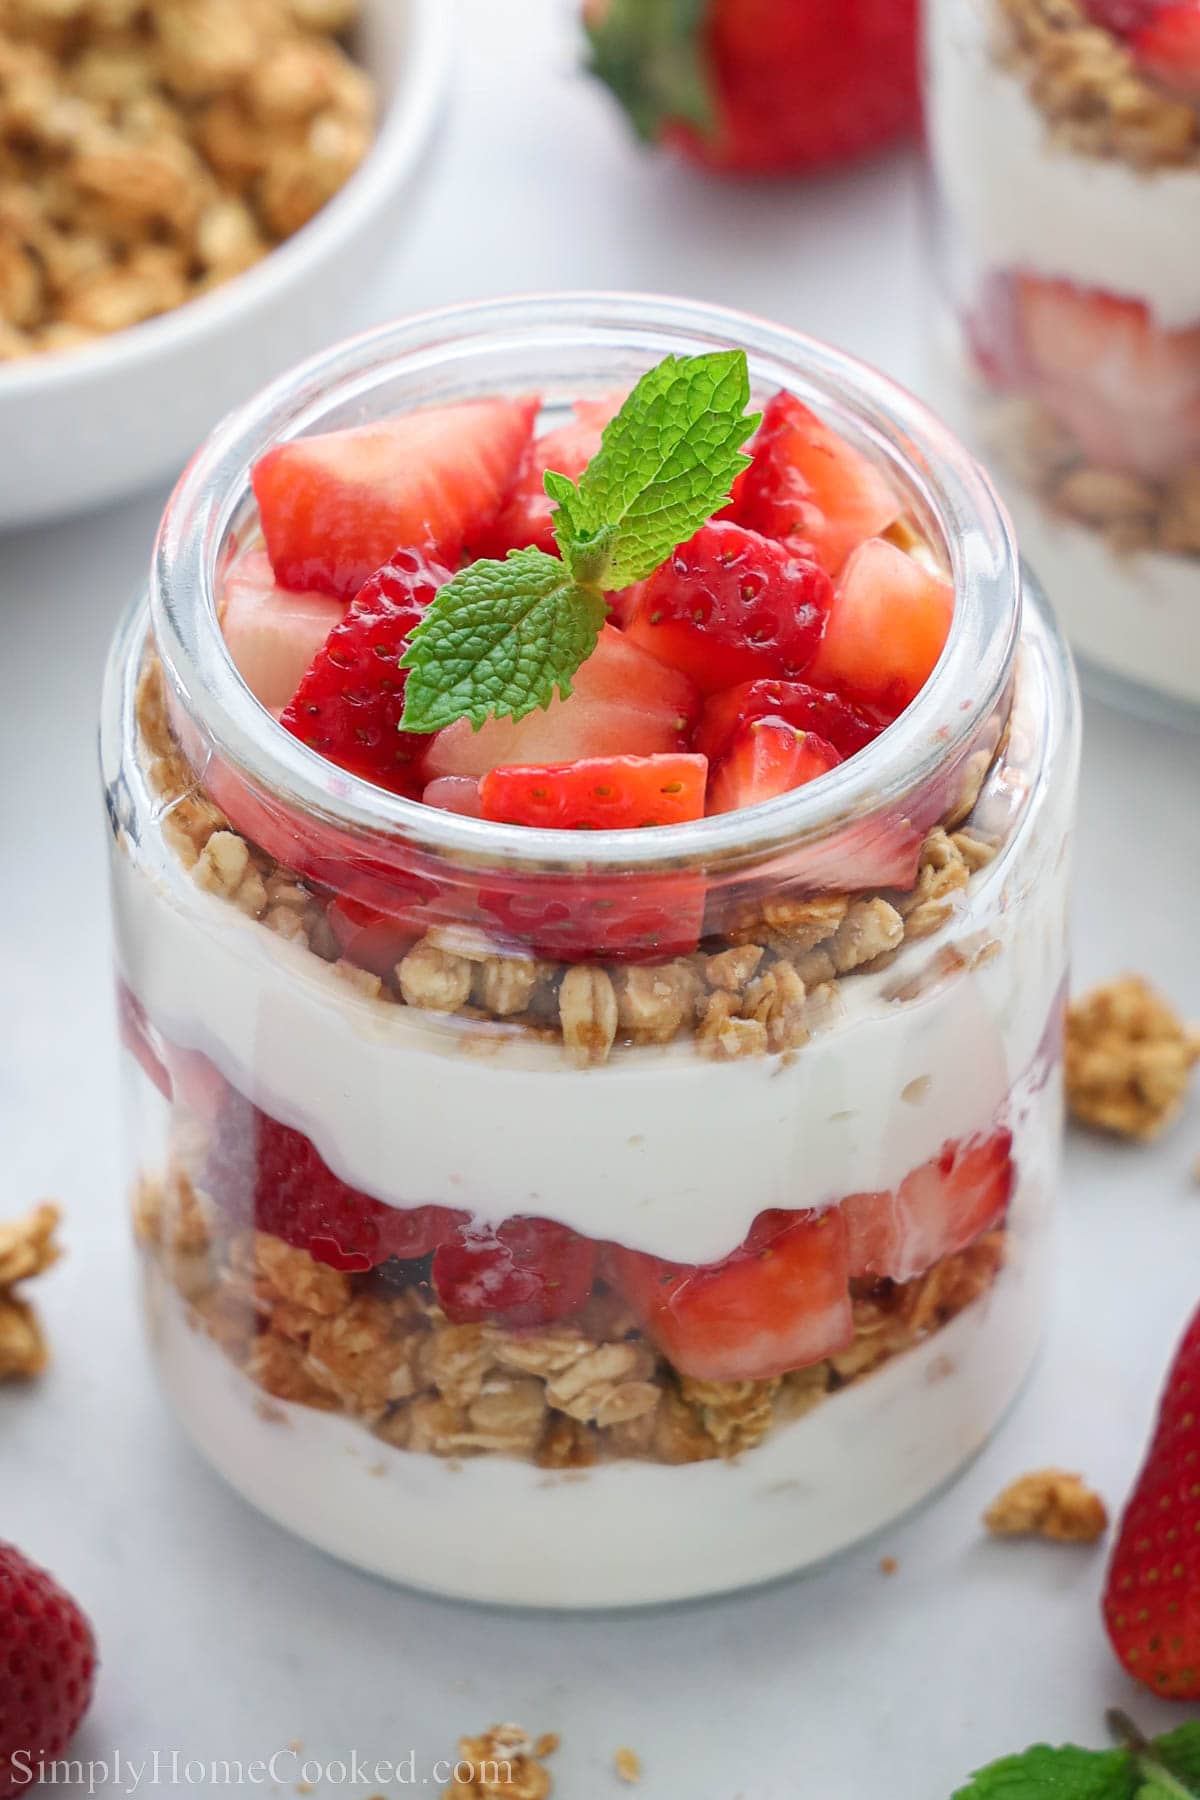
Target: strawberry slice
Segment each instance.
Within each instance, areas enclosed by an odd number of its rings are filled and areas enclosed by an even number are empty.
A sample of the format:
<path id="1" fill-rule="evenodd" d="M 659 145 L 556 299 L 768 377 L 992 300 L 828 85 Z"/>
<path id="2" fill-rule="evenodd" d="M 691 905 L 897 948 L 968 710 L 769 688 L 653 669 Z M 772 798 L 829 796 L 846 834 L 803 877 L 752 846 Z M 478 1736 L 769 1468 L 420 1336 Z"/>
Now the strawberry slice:
<path id="1" fill-rule="evenodd" d="M 629 829 L 682 823 L 703 817 L 708 759 L 693 755 L 590 757 L 573 763 L 501 767 L 490 770 L 478 785 L 483 818 L 493 821 L 552 829 Z"/>
<path id="2" fill-rule="evenodd" d="M 511 718 L 491 719 L 477 732 L 463 719 L 437 734 L 430 742 L 424 764 L 430 778 L 449 776 L 480 777 L 500 765 L 545 764 L 624 754 L 646 756 L 687 750 L 698 705 L 696 690 L 686 676 L 664 666 L 610 625 L 602 630 L 596 649 L 573 676 L 571 698 L 554 700 L 548 709 L 535 711 L 516 723 Z"/>
<path id="3" fill-rule="evenodd" d="M 1160 327 L 1145 303 L 1024 274 L 1014 283 L 1023 350 L 1032 389 L 1062 426 L 1071 433 L 1092 463 L 1133 472 L 1152 480 L 1163 479 L 1200 456 L 1200 326 L 1173 331 Z"/>
<path id="4" fill-rule="evenodd" d="M 1007 1208 L 1015 1179 L 1011 1133 L 1004 1128 L 987 1137 L 947 1143 L 937 1157 L 908 1174 L 895 1192 L 857 1194 L 844 1200 L 840 1209 L 847 1226 L 850 1276 L 907 1281 L 968 1246 L 978 1235 L 1001 1222 Z"/>
<path id="5" fill-rule="evenodd" d="M 430 1278 L 441 1307 L 453 1324 L 499 1322 L 512 1329 L 545 1325 L 577 1311 L 593 1289 L 597 1249 L 592 1241 L 553 1221 L 524 1217 L 511 1219 L 495 1229 L 472 1222 L 459 1227 L 452 1238 L 435 1249 Z"/>
<path id="6" fill-rule="evenodd" d="M 512 550 L 534 546 L 553 555 L 557 550 L 552 523 L 557 503 L 545 492 L 544 475 L 550 469 L 576 481 L 601 447 L 603 431 L 626 397 L 623 391 L 598 400 L 577 402 L 573 421 L 532 441 L 526 448 L 514 482 L 495 521 L 470 545 L 474 555 L 501 560 Z"/>
<path id="7" fill-rule="evenodd" d="M 824 569 L 836 577 L 851 551 L 865 539 L 882 534 L 904 512 L 903 500 L 877 467 L 789 392 L 780 392 L 769 402 L 751 448 L 752 464 L 738 476 L 725 516 L 770 538 L 802 540 Z"/>
<path id="8" fill-rule="evenodd" d="M 707 810 L 712 815 L 754 806 L 808 783 L 838 765 L 842 759 L 832 745 L 814 733 L 802 731 L 784 719 L 769 715 L 749 721 L 737 729 L 728 753 L 718 767 L 711 785 Z"/>
<path id="9" fill-rule="evenodd" d="M 834 747 L 844 759 L 853 755 L 878 736 L 884 725 L 835 693 L 822 691 L 804 683 L 762 680 L 743 684 L 707 698 L 695 736 L 695 749 L 715 764 L 727 754 L 740 727 L 770 714 L 802 730 L 816 733 Z"/>
<path id="10" fill-rule="evenodd" d="M 1171 89 L 1189 98 L 1200 97 L 1200 0 L 1170 0 L 1154 8 L 1147 20 L 1135 29 L 1130 40 L 1130 47 L 1142 67 Z"/>
<path id="11" fill-rule="evenodd" d="M 209 1149 L 205 1188 L 232 1219 L 280 1238 L 319 1261 L 346 1272 L 364 1272 L 393 1258 L 408 1260 L 424 1257 L 453 1235 L 467 1215 L 436 1205 L 401 1209 L 385 1204 L 349 1186 L 330 1171 L 307 1136 L 275 1120 L 228 1085 Z"/>
<path id="12" fill-rule="evenodd" d="M 285 728 L 338 766 L 399 793 L 417 794 L 424 782 L 418 765 L 430 740 L 425 736 L 399 731 L 408 672 L 398 668 L 411 634 L 450 573 L 416 550 L 402 550 L 368 579 L 314 660 L 281 716 Z"/>
<path id="13" fill-rule="evenodd" d="M 497 514 L 529 440 L 538 407 L 536 398 L 517 400 L 490 399 L 412 413 L 366 425 L 278 444 L 255 465 L 252 478 L 268 553 L 277 578 L 285 587 L 318 590 L 349 600 L 398 547 L 418 549 L 454 568 L 467 541 L 481 534 Z"/>
<path id="14" fill-rule="evenodd" d="M 954 606 L 953 585 L 884 539 L 870 539 L 852 553 L 838 582 L 824 637 L 809 673 L 814 684 L 831 686 L 865 704 L 878 706 L 894 717 L 904 710 L 924 685 L 941 655 L 950 627 Z"/>
<path id="15" fill-rule="evenodd" d="M 329 905 L 326 916 L 343 957 L 357 966 L 384 978 L 391 977 L 397 964 L 423 933 L 421 925 L 385 911 L 348 892 L 338 894 Z"/>
<path id="16" fill-rule="evenodd" d="M 814 657 L 831 597 L 831 585 L 824 571 L 808 556 L 732 523 L 710 523 L 681 545 L 641 587 L 625 629 L 629 639 L 665 663 L 683 671 L 706 694 L 761 676 L 786 676 L 800 674 Z"/>
<path id="17" fill-rule="evenodd" d="M 846 1347 L 853 1338 L 845 1224 L 836 1208 L 820 1214 L 774 1210 L 760 1214 L 744 1244 L 719 1263 L 702 1266 L 676 1264 L 620 1247 L 611 1252 L 615 1280 L 649 1334 L 678 1373 L 706 1381 L 762 1380 L 820 1361 Z"/>
<path id="18" fill-rule="evenodd" d="M 470 817 L 482 817 L 478 782 L 468 777 L 454 776 L 443 776 L 435 779 L 427 784 L 421 796 L 423 804 Z"/>
<path id="19" fill-rule="evenodd" d="M 221 624 L 230 655 L 247 686 L 263 706 L 278 715 L 291 699 L 305 673 L 346 611 L 342 602 L 322 594 L 292 592 L 278 585 L 265 552 L 257 548 L 235 560 L 225 577 L 221 598 Z"/>

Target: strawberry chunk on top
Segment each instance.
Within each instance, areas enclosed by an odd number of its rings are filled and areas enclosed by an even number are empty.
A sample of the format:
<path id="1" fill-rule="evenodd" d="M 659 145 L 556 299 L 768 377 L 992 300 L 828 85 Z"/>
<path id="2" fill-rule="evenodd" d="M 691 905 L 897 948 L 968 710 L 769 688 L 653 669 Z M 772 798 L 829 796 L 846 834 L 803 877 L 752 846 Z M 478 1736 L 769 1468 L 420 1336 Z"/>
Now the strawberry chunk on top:
<path id="1" fill-rule="evenodd" d="M 411 633 L 425 614 L 438 588 L 450 578 L 447 571 L 416 550 L 403 550 L 370 577 L 319 652 L 281 716 L 284 727 L 335 764 L 393 791 L 415 795 L 424 783 L 419 764 L 429 741 L 425 736 L 399 731 L 408 672 L 399 667 Z"/>
<path id="2" fill-rule="evenodd" d="M 729 521 L 707 525 L 679 547 L 641 587 L 625 628 L 629 639 L 662 661 L 685 672 L 705 694 L 757 677 L 800 675 L 813 659 L 831 598 L 830 579 L 810 557 Z"/>
<path id="3" fill-rule="evenodd" d="M 319 590 L 348 600 L 399 547 L 415 547 L 454 568 L 466 543 L 493 522 L 530 438 L 539 402 L 530 398 L 518 400 L 491 399 L 411 413 L 366 425 L 286 442 L 273 447 L 256 463 L 252 478 L 267 548 L 277 579 L 287 587 Z"/>
<path id="4" fill-rule="evenodd" d="M 571 763 L 501 767 L 490 770 L 478 785 L 483 818 L 497 822 L 553 829 L 626 829 L 682 823 L 703 816 L 708 763 L 703 756 L 681 754 L 584 758 Z"/>
<path id="5" fill-rule="evenodd" d="M 945 1257 L 956 1254 L 1004 1217 L 1014 1182 L 1011 1133 L 1004 1128 L 985 1138 L 947 1143 L 937 1157 L 911 1172 L 894 1192 L 865 1193 L 848 1197 L 841 1205 L 848 1233 L 850 1275 L 854 1277 L 885 1277 L 901 1282 L 911 1280 Z"/>
<path id="6" fill-rule="evenodd" d="M 707 811 L 715 815 L 754 806 L 804 785 L 829 771 L 842 760 L 835 748 L 815 733 L 805 733 L 784 719 L 769 715 L 741 724 L 711 783 Z"/>
<path id="7" fill-rule="evenodd" d="M 883 723 L 835 693 L 819 690 L 801 682 L 761 680 L 741 684 L 707 699 L 695 736 L 695 749 L 716 764 L 727 752 L 739 727 L 769 714 L 807 732 L 814 732 L 826 740 L 845 758 L 866 747 L 883 728 Z"/>
<path id="8" fill-rule="evenodd" d="M 277 714 L 288 704 L 303 676 L 332 631 L 344 616 L 345 604 L 324 594 L 293 592 L 278 585 L 265 552 L 253 550 L 237 559 L 226 575 L 221 594 L 221 626 L 231 657 L 247 686 L 263 706 Z"/>
<path id="9" fill-rule="evenodd" d="M 852 553 L 837 584 L 825 634 L 809 673 L 814 684 L 835 688 L 861 702 L 880 707 L 894 717 L 909 704 L 924 685 L 940 657 L 949 632 L 954 606 L 953 585 L 884 539 L 870 539 Z"/>
<path id="10" fill-rule="evenodd" d="M 495 766 L 564 762 L 586 757 L 621 755 L 647 756 L 690 749 L 690 733 L 699 705 L 695 687 L 684 674 L 669 668 L 629 641 L 625 634 L 610 625 L 602 630 L 595 650 L 572 677 L 572 694 L 515 722 L 512 718 L 489 719 L 478 732 L 462 719 L 432 737 L 425 760 L 429 777 L 468 776 L 478 779 Z"/>
<path id="11" fill-rule="evenodd" d="M 515 478 L 497 518 L 469 545 L 476 556 L 501 559 L 514 549 L 536 547 L 553 555 L 557 549 L 553 526 L 556 503 L 545 491 L 544 476 L 551 469 L 576 481 L 600 448 L 604 429 L 626 397 L 622 391 L 602 399 L 576 402 L 574 420 L 533 440 L 526 447 Z"/>
<path id="12" fill-rule="evenodd" d="M 759 1215 L 744 1244 L 719 1263 L 701 1266 L 679 1265 L 621 1247 L 611 1253 L 614 1278 L 648 1333 L 680 1373 L 700 1380 L 731 1381 L 766 1379 L 820 1361 L 846 1347 L 853 1338 L 845 1224 L 837 1208 L 818 1214 L 773 1210 Z"/>
<path id="13" fill-rule="evenodd" d="M 904 502 L 881 471 L 792 394 L 782 391 L 769 402 L 751 448 L 752 464 L 739 475 L 725 516 L 770 538 L 802 540 L 830 575 L 837 575 L 852 550 L 865 539 L 883 534 L 901 515 Z"/>

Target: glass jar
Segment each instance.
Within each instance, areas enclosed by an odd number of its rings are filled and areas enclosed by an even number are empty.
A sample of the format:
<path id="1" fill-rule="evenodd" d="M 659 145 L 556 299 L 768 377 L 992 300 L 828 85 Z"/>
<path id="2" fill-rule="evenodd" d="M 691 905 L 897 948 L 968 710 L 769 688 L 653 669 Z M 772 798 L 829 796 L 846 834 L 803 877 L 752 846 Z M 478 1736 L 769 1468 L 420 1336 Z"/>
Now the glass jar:
<path id="1" fill-rule="evenodd" d="M 121 627 L 108 676 L 103 743 L 132 1135 L 132 1184 L 153 1348 L 175 1408 L 202 1451 L 258 1507 L 323 1548 L 389 1578 L 480 1601 L 575 1607 L 652 1603 L 734 1589 L 821 1561 L 935 1493 L 985 1442 L 1030 1369 L 1046 1304 L 1058 1148 L 1067 858 L 1076 787 L 1077 709 L 1069 661 L 1036 588 L 1022 585 L 1007 524 L 982 471 L 918 404 L 867 368 L 785 329 L 681 301 L 570 295 L 459 309 L 386 327 L 310 363 L 223 423 L 188 468 L 163 518 L 150 590 Z M 438 401 L 538 390 L 551 421 L 582 395 L 608 393 L 662 358 L 736 344 L 747 348 L 756 401 L 788 387 L 891 472 L 909 506 L 902 532 L 922 535 L 957 586 L 953 632 L 935 675 L 894 727 L 818 783 L 751 810 L 647 832 L 546 832 L 496 825 L 413 803 L 345 774 L 287 734 L 240 682 L 217 624 L 217 587 L 230 555 L 255 537 L 250 466 L 276 440 Z"/>
<path id="2" fill-rule="evenodd" d="M 1167 63 L 1148 7 L 1107 0 L 926 0 L 929 132 L 939 200 L 944 311 L 933 395 L 936 404 L 994 470 L 1014 516 L 1023 553 L 1037 570 L 1087 671 L 1103 692 L 1150 713 L 1200 721 L 1200 224 L 1200 82 L 1187 97 Z"/>

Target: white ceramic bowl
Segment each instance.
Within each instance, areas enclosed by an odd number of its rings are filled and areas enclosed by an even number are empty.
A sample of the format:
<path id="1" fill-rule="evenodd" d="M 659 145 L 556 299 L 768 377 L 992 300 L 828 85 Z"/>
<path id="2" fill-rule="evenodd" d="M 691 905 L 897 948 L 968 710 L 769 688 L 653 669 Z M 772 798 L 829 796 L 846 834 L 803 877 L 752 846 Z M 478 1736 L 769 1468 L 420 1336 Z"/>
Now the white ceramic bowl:
<path id="1" fill-rule="evenodd" d="M 249 272 L 170 313 L 76 350 L 0 365 L 0 528 L 13 527 L 91 507 L 172 477 L 219 418 L 275 375 L 331 338 L 345 335 L 347 309 L 360 294 L 381 242 L 402 228 L 401 192 L 416 174 L 435 122 L 450 65 L 454 28 L 452 0 L 364 0 L 354 51 L 376 81 L 380 104 L 379 134 L 361 168 L 314 219 Z"/>

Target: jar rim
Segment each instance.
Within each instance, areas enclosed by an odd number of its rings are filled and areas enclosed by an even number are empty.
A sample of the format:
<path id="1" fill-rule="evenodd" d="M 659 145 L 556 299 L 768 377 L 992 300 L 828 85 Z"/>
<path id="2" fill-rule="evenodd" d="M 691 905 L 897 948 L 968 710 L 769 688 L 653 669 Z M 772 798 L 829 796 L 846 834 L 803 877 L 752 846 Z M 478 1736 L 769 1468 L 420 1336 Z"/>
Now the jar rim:
<path id="1" fill-rule="evenodd" d="M 991 481 L 971 455 L 916 397 L 864 362 L 794 330 L 733 309 L 668 297 L 610 292 L 567 292 L 513 297 L 422 312 L 369 330 L 311 358 L 272 383 L 221 422 L 193 457 L 167 504 L 156 541 L 150 586 L 151 623 L 168 684 L 213 753 L 292 809 L 361 836 L 401 841 L 412 849 L 498 867 L 630 870 L 739 863 L 813 841 L 897 802 L 943 769 L 997 705 L 1010 677 L 1021 627 L 1021 578 L 1012 527 Z M 753 385 L 785 387 L 823 413 L 838 412 L 896 468 L 927 509 L 945 542 L 956 599 L 949 637 L 931 677 L 900 717 L 868 746 L 817 781 L 749 809 L 651 829 L 577 832 L 495 824 L 405 799 L 335 766 L 285 730 L 251 693 L 233 663 L 217 618 L 217 569 L 235 515 L 248 499 L 252 464 L 270 445 L 301 434 L 335 400 L 361 400 L 390 375 L 445 370 L 457 361 L 539 344 L 694 354 L 731 345 L 747 349 Z"/>

